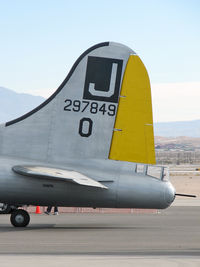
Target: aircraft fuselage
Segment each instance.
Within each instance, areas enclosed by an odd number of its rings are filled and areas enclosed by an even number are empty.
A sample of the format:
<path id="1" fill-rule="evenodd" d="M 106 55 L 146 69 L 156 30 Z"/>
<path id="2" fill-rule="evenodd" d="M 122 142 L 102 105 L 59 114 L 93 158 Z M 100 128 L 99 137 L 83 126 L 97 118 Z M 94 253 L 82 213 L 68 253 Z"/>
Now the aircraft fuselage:
<path id="1" fill-rule="evenodd" d="M 13 166 L 21 164 L 31 164 L 26 160 L 0 157 L 0 202 L 6 203 L 10 205 L 36 205 L 45 206 L 49 205 L 81 207 L 97 207 L 120 208 L 151 208 L 162 209 L 166 208 L 173 202 L 175 194 L 175 190 L 169 181 L 162 180 L 142 173 L 134 172 L 135 164 L 126 162 L 120 162 L 108 160 L 69 160 L 66 164 L 66 169 L 75 170 L 87 175 L 95 180 L 100 182 L 109 189 L 97 188 L 79 185 L 69 182 L 52 180 L 48 178 L 38 179 L 25 176 L 15 173 L 12 169 Z M 32 164 L 42 165 L 42 162 L 35 162 L 31 161 Z M 46 167 L 49 164 L 44 163 Z"/>

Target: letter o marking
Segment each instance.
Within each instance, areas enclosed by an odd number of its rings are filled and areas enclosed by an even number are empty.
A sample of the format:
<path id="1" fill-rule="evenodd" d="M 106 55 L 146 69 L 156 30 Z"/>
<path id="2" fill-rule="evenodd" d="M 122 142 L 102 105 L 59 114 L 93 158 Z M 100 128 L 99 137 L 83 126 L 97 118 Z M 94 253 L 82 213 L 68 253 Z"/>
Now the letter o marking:
<path id="1" fill-rule="evenodd" d="M 80 136 L 84 137 L 88 137 L 92 134 L 92 130 L 93 122 L 90 118 L 83 118 L 80 120 L 79 127 L 79 132 Z"/>

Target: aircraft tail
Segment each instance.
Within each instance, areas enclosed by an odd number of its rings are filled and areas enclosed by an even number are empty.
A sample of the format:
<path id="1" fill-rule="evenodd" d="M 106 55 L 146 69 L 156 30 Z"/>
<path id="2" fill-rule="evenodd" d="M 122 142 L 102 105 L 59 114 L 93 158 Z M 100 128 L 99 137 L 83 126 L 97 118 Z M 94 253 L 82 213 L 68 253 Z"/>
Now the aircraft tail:
<path id="1" fill-rule="evenodd" d="M 64 162 L 70 158 L 86 158 L 110 159 L 155 164 L 155 158 L 153 128 L 151 97 L 150 83 L 147 72 L 142 62 L 135 52 L 123 45 L 111 42 L 106 42 L 95 45 L 82 54 L 75 63 L 66 78 L 53 95 L 43 103 L 35 109 L 21 117 L 6 123 L 0 127 L 0 155 L 9 155 L 50 162 Z"/>

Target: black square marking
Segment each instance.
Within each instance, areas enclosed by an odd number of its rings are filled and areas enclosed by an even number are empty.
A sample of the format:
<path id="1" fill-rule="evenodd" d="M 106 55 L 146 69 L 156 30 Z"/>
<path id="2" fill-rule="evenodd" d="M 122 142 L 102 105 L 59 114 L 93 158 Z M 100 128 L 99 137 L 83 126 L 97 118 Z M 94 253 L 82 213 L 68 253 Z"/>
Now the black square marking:
<path id="1" fill-rule="evenodd" d="M 120 85 L 122 70 L 123 60 L 116 59 L 110 58 L 97 57 L 89 56 L 88 58 L 86 74 L 84 89 L 83 98 L 84 99 L 111 102 L 117 103 L 119 94 Z"/>

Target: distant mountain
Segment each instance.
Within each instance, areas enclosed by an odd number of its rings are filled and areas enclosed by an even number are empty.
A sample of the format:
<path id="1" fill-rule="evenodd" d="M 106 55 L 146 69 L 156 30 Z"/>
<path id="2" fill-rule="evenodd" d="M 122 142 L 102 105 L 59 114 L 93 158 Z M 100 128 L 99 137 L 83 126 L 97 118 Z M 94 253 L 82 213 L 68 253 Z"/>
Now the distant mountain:
<path id="1" fill-rule="evenodd" d="M 157 150 L 161 149 L 167 151 L 198 151 L 196 150 L 200 151 L 200 137 L 193 137 L 183 136 L 175 137 L 171 137 L 155 136 L 155 147 Z"/>
<path id="2" fill-rule="evenodd" d="M 0 87 L 0 123 L 3 123 L 14 119 L 30 111 L 34 108 L 38 106 L 40 104 L 45 100 L 43 97 L 39 96 L 35 96 L 28 94 L 21 93 L 17 93 L 9 89 L 2 87 Z"/>
<path id="3" fill-rule="evenodd" d="M 188 121 L 170 122 L 165 122 L 155 123 L 154 126 L 154 134 L 155 136 L 174 137 L 181 136 L 196 137 L 200 137 L 200 120 L 194 120 L 192 121 Z"/>

